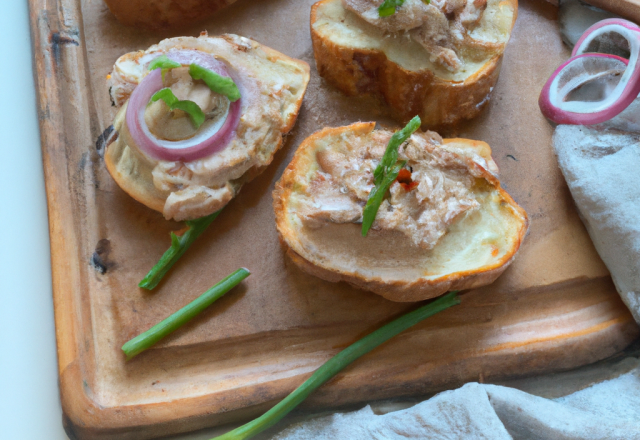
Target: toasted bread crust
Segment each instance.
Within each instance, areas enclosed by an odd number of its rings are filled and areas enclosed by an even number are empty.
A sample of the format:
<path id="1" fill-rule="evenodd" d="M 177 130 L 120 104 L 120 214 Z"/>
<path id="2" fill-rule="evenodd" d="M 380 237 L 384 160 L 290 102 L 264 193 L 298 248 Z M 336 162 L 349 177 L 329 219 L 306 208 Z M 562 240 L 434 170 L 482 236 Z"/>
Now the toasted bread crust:
<path id="1" fill-rule="evenodd" d="M 264 45 L 260 45 L 261 49 L 266 53 L 269 54 L 269 58 L 273 61 L 279 61 L 296 66 L 304 71 L 305 85 L 308 84 L 310 77 L 310 67 L 307 62 L 288 56 L 276 50 Z M 300 98 L 296 102 L 296 106 L 295 111 L 291 112 L 281 131 L 284 134 L 288 133 L 294 126 L 304 97 L 304 93 L 302 93 Z M 226 35 L 222 35 L 222 38 L 229 39 Z M 282 141 L 276 150 L 277 151 L 282 145 Z"/>
<path id="2" fill-rule="evenodd" d="M 131 169 L 133 173 L 125 174 L 118 169 L 118 164 L 121 160 L 122 148 L 116 141 L 106 147 L 104 158 L 105 165 L 109 173 L 121 189 L 134 199 L 155 211 L 162 212 L 167 195 L 161 193 L 154 187 L 151 175 L 135 175 L 136 172 L 144 173 L 144 167 L 137 167 L 134 165 Z M 123 126 L 126 109 L 126 105 L 121 108 L 116 116 L 113 126 L 118 127 Z M 122 136 L 122 133 L 118 133 L 118 137 Z M 133 160 L 137 162 L 138 158 Z"/>
<path id="3" fill-rule="evenodd" d="M 514 215 L 521 223 L 510 250 L 492 264 L 475 269 L 450 273 L 434 278 L 421 277 L 412 281 L 396 280 L 385 280 L 380 277 L 365 276 L 355 271 L 335 269 L 319 259 L 313 259 L 311 254 L 303 256 L 296 250 L 298 241 L 298 232 L 288 220 L 289 201 L 292 194 L 300 184 L 299 176 L 304 174 L 314 160 L 310 153 L 314 150 L 316 141 L 327 136 L 336 135 L 348 130 L 358 133 L 372 131 L 375 122 L 354 124 L 345 127 L 327 128 L 315 133 L 303 141 L 275 187 L 273 194 L 276 223 L 281 243 L 286 253 L 297 266 L 304 271 L 319 278 L 332 282 L 344 281 L 358 288 L 374 292 L 392 301 L 403 302 L 421 301 L 438 296 L 448 291 L 470 289 L 490 284 L 503 273 L 513 260 L 528 229 L 529 221 L 526 213 L 500 185 L 493 175 L 488 170 L 485 177 L 499 192 L 502 203 L 508 204 L 514 210 Z M 490 154 L 490 148 L 485 144 L 480 148 L 483 157 Z M 479 150 L 476 141 L 466 140 L 472 149 Z M 445 139 L 444 143 L 455 141 L 458 145 L 465 140 L 461 139 L 450 140 Z"/>
<path id="4" fill-rule="evenodd" d="M 151 30 L 161 30 L 186 26 L 205 19 L 213 15 L 221 9 L 235 2 L 237 0 L 104 0 L 110 10 L 120 22 L 127 26 L 140 27 Z"/>
<path id="5" fill-rule="evenodd" d="M 478 70 L 462 82 L 443 79 L 426 69 L 416 71 L 408 70 L 388 59 L 383 50 L 370 50 L 337 44 L 324 36 L 314 28 L 318 12 L 323 5 L 334 0 L 323 0 L 313 5 L 311 13 L 311 36 L 318 73 L 330 83 L 348 96 L 367 95 L 378 96 L 390 107 L 395 118 L 404 123 L 416 115 L 421 117 L 423 128 L 439 128 L 452 125 L 462 120 L 470 119 L 478 115 L 489 101 L 490 94 L 498 79 L 505 45 L 484 44 L 485 48 L 495 51 L 495 55 L 491 58 Z M 510 0 L 514 7 L 517 11 L 517 0 Z"/>
<path id="6" fill-rule="evenodd" d="M 339 273 L 326 269 L 307 260 L 288 247 L 285 240 L 281 238 L 282 243 L 289 258 L 302 270 L 309 274 L 331 282 L 346 282 L 354 287 L 374 292 L 391 301 L 400 302 L 417 302 L 437 297 L 447 292 L 465 290 L 480 287 L 490 284 L 498 278 L 511 263 L 514 257 L 492 269 L 475 273 L 468 273 L 460 272 L 435 280 L 419 279 L 412 283 L 396 282 L 385 281 L 380 278 L 366 278 L 358 274 L 348 273 Z"/>

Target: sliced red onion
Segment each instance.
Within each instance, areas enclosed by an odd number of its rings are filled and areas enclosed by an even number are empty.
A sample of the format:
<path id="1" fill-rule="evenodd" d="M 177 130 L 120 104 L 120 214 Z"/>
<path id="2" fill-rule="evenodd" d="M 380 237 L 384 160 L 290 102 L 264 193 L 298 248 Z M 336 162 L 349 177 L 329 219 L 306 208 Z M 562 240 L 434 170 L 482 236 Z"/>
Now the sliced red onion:
<path id="1" fill-rule="evenodd" d="M 619 89 L 626 87 L 622 82 L 627 71 L 628 61 L 622 57 L 606 54 L 583 54 L 571 58 L 555 71 L 544 86 L 539 99 L 539 105 L 542 112 L 547 118 L 559 124 L 590 125 L 607 121 L 623 111 L 631 103 L 619 99 Z M 618 100 L 613 99 L 617 94 Z"/>
<path id="2" fill-rule="evenodd" d="M 157 138 L 150 131 L 144 119 L 145 109 L 152 95 L 163 87 L 161 75 L 161 69 L 156 69 L 148 74 L 133 91 L 130 97 L 126 113 L 126 123 L 132 138 L 143 152 L 155 159 L 170 161 L 180 161 L 187 162 L 206 157 L 226 147 L 234 136 L 240 117 L 242 99 L 232 102 L 225 117 L 203 129 L 191 138 L 178 141 L 169 141 Z M 166 53 L 167 57 L 184 65 L 195 63 L 226 77 L 231 77 L 224 63 L 220 62 L 211 55 L 195 50 L 173 50 Z"/>
<path id="3" fill-rule="evenodd" d="M 195 50 L 171 50 L 165 53 L 168 58 L 181 64 L 184 66 L 188 66 L 189 64 L 194 63 L 213 71 L 222 76 L 229 77 L 231 76 L 228 71 L 225 64 L 209 54 Z"/>
<path id="4" fill-rule="evenodd" d="M 603 123 L 610 120 L 620 114 L 637 98 L 640 91 L 640 27 L 631 22 L 621 19 L 606 19 L 595 24 L 585 31 L 574 47 L 572 57 L 555 71 L 543 88 L 539 101 L 540 108 L 545 116 L 556 123 L 587 125 Z M 597 93 L 599 85 L 602 95 L 595 99 L 579 95 L 586 95 L 585 90 Z"/>
<path id="5" fill-rule="evenodd" d="M 623 19 L 613 18 L 599 21 L 587 29 L 578 40 L 575 45 L 572 52 L 572 56 L 579 55 L 585 53 L 606 53 L 632 59 L 632 55 L 634 40 L 637 48 L 637 33 L 640 33 L 640 27 L 634 23 Z M 628 52 L 631 56 L 626 56 L 622 51 Z"/>

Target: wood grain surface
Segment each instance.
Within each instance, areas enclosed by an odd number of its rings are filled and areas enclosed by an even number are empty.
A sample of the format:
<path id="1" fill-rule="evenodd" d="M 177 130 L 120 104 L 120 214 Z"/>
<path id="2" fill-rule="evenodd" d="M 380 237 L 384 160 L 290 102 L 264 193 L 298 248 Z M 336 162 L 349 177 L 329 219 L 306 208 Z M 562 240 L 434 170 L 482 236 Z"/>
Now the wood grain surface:
<path id="1" fill-rule="evenodd" d="M 370 293 L 318 280 L 297 270 L 285 257 L 279 246 L 271 203 L 272 188 L 301 140 L 319 128 L 368 119 L 391 125 L 391 120 L 375 101 L 346 98 L 323 82 L 315 72 L 308 26 L 311 0 L 240 0 L 218 17 L 179 31 L 150 33 L 120 25 L 100 0 L 30 0 L 40 119 L 50 225 L 54 299 L 61 393 L 66 429 L 72 439 L 145 439 L 245 419 L 264 411 L 287 394 L 337 351 L 413 306 L 390 302 Z M 638 336 L 638 329 L 617 294 L 578 217 L 550 146 L 551 128 L 537 109 L 537 95 L 547 77 L 570 53 L 560 42 L 553 5 L 526 0 L 520 4 L 519 16 L 490 105 L 479 118 L 444 135 L 482 139 L 492 146 L 505 188 L 530 213 L 531 229 L 514 264 L 491 286 L 462 294 L 462 304 L 418 325 L 359 360 L 315 393 L 304 405 L 325 408 L 395 396 L 417 395 L 454 387 L 471 380 L 489 381 L 573 368 L 605 358 L 624 348 Z M 183 228 L 128 198 L 109 177 L 102 162 L 100 136 L 113 117 L 104 79 L 118 55 L 146 47 L 169 35 L 197 35 L 205 28 L 212 35 L 231 32 L 247 36 L 312 64 L 312 78 L 296 128 L 269 168 L 248 185 L 174 268 L 168 278 L 151 294 L 136 285 L 169 245 L 169 232 Z M 155 348 L 126 363 L 119 346 L 190 301 L 240 265 L 250 268 L 253 274 L 246 282 Z"/>
<path id="2" fill-rule="evenodd" d="M 636 23 L 640 22 L 640 0 L 584 0 L 586 3 L 619 15 L 624 18 L 632 21 Z"/>

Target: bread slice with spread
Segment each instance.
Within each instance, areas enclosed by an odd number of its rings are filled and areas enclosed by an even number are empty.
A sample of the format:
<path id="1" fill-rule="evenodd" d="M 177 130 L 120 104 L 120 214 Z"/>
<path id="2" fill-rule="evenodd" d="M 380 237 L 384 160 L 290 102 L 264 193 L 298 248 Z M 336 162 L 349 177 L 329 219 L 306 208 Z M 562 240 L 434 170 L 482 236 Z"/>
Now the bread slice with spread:
<path id="1" fill-rule="evenodd" d="M 321 0 L 311 8 L 311 33 L 317 69 L 320 75 L 347 95 L 376 95 L 384 101 L 398 120 L 405 122 L 415 115 L 420 115 L 424 127 L 442 127 L 475 117 L 489 100 L 498 78 L 503 54 L 517 16 L 517 0 L 446 0 L 426 2 L 419 0 L 403 0 L 392 15 L 380 17 L 381 0 Z"/>
<path id="2" fill-rule="evenodd" d="M 486 143 L 464 139 L 443 139 L 434 132 L 416 132 L 399 148 L 398 159 L 406 162 L 378 210 L 372 227 L 366 236 L 362 236 L 363 209 L 374 184 L 374 172 L 393 133 L 387 130 L 375 130 L 374 122 L 320 130 L 302 142 L 273 192 L 277 228 L 282 242 L 293 262 L 306 272 L 329 281 L 345 281 L 357 287 L 374 292 L 394 301 L 418 301 L 438 296 L 448 291 L 473 288 L 492 283 L 511 263 L 528 229 L 527 215 L 500 186 L 490 148 Z"/>
<path id="3" fill-rule="evenodd" d="M 203 34 L 199 38 L 185 37 L 166 39 L 146 50 L 125 54 L 117 60 L 109 77 L 109 91 L 114 105 L 120 108 L 113 125 L 118 137 L 107 147 L 104 158 L 108 171 L 121 188 L 141 203 L 164 214 L 165 218 L 179 221 L 196 219 L 213 213 L 225 206 L 238 192 L 244 183 L 252 179 L 268 166 L 277 150 L 282 146 L 284 135 L 294 126 L 309 78 L 309 65 L 303 61 L 294 59 L 247 38 L 229 34 L 214 38 Z M 200 107 L 204 123 L 197 129 L 190 116 L 179 108 L 170 107 L 161 99 L 154 100 L 159 91 L 171 89 L 175 99 Z M 192 72 L 194 64 L 198 72 L 205 72 L 223 82 L 222 91 L 232 83 L 235 89 L 234 101 L 210 88 L 205 78 Z M 163 58 L 179 67 L 150 70 L 150 64 Z"/>

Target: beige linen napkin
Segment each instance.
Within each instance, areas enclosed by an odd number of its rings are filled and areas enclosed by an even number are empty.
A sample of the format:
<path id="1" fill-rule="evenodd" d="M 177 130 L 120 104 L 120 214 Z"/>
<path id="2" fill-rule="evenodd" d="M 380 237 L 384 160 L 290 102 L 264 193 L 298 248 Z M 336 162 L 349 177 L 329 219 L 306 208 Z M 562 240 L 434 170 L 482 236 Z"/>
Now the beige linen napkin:
<path id="1" fill-rule="evenodd" d="M 375 415 L 369 405 L 358 412 L 339 413 L 293 425 L 274 436 L 271 440 L 411 440 L 424 439 L 435 440 L 474 439 L 500 440 L 505 439 L 526 440 L 543 439 L 566 440 L 613 440 L 618 439 L 631 440 L 640 439 L 640 367 L 629 373 L 558 399 L 545 399 L 508 387 L 470 383 L 456 390 L 443 392 L 426 401 L 407 409 L 382 415 Z"/>
<path id="2" fill-rule="evenodd" d="M 598 252 L 608 268 L 618 291 L 637 322 L 640 323 L 640 134 L 623 132 L 604 128 L 597 129 L 580 126 L 558 126 L 554 134 L 553 143 L 559 164 L 583 221 Z"/>

